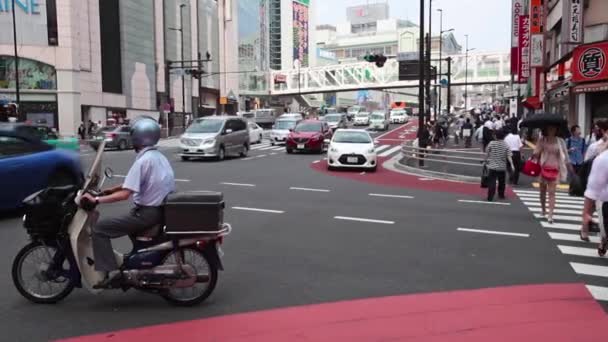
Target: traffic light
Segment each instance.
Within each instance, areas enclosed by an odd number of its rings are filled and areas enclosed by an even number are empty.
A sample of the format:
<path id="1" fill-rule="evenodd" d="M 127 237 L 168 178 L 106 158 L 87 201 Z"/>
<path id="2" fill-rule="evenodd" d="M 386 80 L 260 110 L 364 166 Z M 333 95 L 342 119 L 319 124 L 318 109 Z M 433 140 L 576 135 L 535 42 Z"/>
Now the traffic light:
<path id="1" fill-rule="evenodd" d="M 382 54 L 368 54 L 363 57 L 364 60 L 371 63 L 375 63 L 377 67 L 382 68 L 387 60 L 387 57 Z"/>

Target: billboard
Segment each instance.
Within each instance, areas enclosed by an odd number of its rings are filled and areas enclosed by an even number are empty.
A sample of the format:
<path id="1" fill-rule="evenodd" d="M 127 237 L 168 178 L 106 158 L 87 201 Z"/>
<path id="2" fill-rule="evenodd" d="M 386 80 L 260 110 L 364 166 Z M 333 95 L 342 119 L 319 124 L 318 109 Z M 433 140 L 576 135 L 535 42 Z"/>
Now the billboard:
<path id="1" fill-rule="evenodd" d="M 519 18 L 519 35 L 518 48 L 519 52 L 518 71 L 518 83 L 527 83 L 528 79 L 530 76 L 530 20 L 528 15 L 521 15 Z"/>
<path id="2" fill-rule="evenodd" d="M 511 47 L 511 74 L 516 75 L 518 70 L 519 58 L 519 52 L 518 48 L 519 42 L 519 20 L 520 16 L 524 14 L 524 0 L 512 0 L 512 8 Z"/>
<path id="3" fill-rule="evenodd" d="M 16 25 L 19 42 L 20 44 L 49 46 L 47 18 L 47 0 L 15 0 L 16 18 Z M 11 1 L 0 1 L 0 44 L 5 45 L 13 45 L 13 26 Z"/>
<path id="4" fill-rule="evenodd" d="M 583 27 L 583 5 L 582 0 L 570 0 L 569 17 L 568 34 L 569 32 L 568 41 L 572 43 L 582 43 Z"/>
<path id="5" fill-rule="evenodd" d="M 295 62 L 297 59 L 302 67 L 309 67 L 309 9 L 307 5 L 299 1 L 293 1 L 293 58 Z"/>
<path id="6" fill-rule="evenodd" d="M 575 48 L 573 55 L 572 72 L 572 80 L 575 82 L 584 82 L 605 80 L 608 79 L 608 67 L 607 63 L 608 51 L 608 42 L 600 42 L 602 43 L 589 44 Z"/>

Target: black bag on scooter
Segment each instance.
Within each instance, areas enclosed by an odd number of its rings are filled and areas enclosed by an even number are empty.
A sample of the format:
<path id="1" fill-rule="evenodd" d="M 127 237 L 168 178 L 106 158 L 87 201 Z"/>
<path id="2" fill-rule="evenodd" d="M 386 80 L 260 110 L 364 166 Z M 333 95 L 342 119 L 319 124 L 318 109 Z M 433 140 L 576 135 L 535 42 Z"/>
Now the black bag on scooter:
<path id="1" fill-rule="evenodd" d="M 219 231 L 222 227 L 223 221 L 223 212 L 225 205 L 222 192 L 182 192 L 171 194 L 168 197 L 164 207 L 165 225 L 165 233 L 168 235 L 193 235 Z"/>

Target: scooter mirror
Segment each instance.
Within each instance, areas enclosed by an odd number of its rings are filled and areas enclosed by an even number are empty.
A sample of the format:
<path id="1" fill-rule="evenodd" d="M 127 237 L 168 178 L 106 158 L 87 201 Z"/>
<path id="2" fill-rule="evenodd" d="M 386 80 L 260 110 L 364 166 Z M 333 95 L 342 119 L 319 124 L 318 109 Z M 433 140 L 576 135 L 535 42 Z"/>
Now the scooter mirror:
<path id="1" fill-rule="evenodd" d="M 106 178 L 111 179 L 113 178 L 113 170 L 109 167 L 107 167 L 104 172 L 104 173 L 106 177 Z"/>

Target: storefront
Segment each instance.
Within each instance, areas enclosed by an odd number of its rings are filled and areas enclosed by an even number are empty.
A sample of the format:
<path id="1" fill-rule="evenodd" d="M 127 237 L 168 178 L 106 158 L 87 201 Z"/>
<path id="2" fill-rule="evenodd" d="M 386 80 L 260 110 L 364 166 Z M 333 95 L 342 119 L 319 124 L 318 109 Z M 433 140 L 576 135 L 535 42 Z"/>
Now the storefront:
<path id="1" fill-rule="evenodd" d="M 573 66 L 572 79 L 576 84 L 572 91 L 576 96 L 576 105 L 579 118 L 579 125 L 589 129 L 592 123 L 601 118 L 608 118 L 608 68 L 607 64 L 608 48 L 608 41 L 604 41 L 596 43 L 583 45 L 576 47 L 573 53 Z"/>

